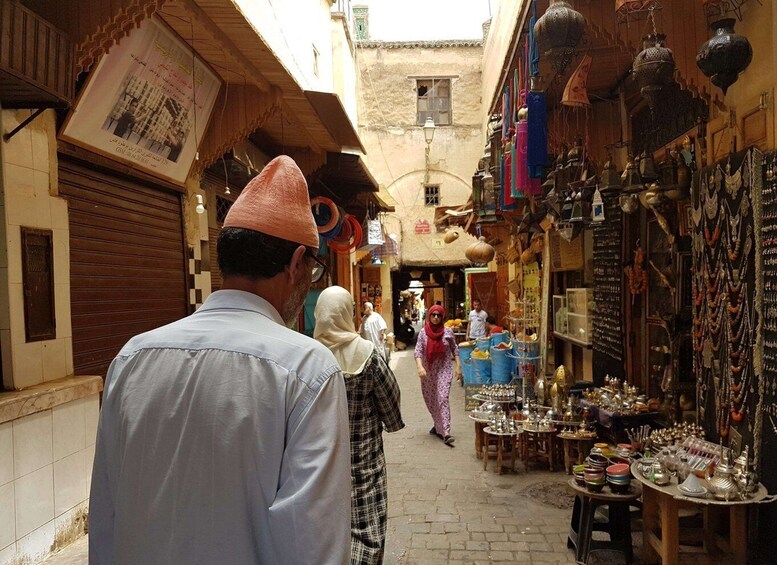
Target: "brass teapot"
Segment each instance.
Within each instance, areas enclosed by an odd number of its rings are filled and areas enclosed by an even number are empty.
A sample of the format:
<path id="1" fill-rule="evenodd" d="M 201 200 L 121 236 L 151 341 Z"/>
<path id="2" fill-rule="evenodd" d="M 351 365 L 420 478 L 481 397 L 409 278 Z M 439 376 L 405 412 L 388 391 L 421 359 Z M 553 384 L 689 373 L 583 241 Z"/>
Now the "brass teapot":
<path id="1" fill-rule="evenodd" d="M 755 473 L 750 470 L 749 451 L 749 446 L 745 446 L 741 454 L 734 462 L 734 467 L 733 478 L 738 488 L 740 497 L 743 500 L 751 496 L 758 489 L 758 481 Z"/>

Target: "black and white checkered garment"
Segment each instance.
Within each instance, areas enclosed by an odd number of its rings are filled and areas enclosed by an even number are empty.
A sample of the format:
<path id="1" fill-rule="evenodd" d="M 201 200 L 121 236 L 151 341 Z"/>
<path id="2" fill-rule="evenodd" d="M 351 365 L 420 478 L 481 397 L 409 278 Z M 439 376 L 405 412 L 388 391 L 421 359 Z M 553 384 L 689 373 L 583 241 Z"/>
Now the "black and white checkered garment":
<path id="1" fill-rule="evenodd" d="M 404 427 L 400 411 L 400 389 L 392 372 L 378 352 L 374 350 L 362 373 L 355 375 L 345 375 L 350 421 L 352 494 L 351 523 L 351 564 L 375 564 L 382 563 L 384 551 L 387 519 L 387 487 L 382 431 L 395 432 Z"/>

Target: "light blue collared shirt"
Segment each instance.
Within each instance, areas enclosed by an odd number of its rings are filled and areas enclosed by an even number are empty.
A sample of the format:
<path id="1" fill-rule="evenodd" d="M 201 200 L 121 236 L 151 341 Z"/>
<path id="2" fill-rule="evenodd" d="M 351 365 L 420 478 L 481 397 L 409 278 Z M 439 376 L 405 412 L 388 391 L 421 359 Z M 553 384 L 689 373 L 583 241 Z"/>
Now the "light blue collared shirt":
<path id="1" fill-rule="evenodd" d="M 331 352 L 320 343 L 285 327 L 277 311 L 266 300 L 245 291 L 224 290 L 213 293 L 194 315 L 131 339 L 112 363 L 107 375 L 100 418 L 90 498 L 90 564 L 270 564 L 348 563 L 350 539 L 350 462 L 347 400 L 342 374 Z"/>

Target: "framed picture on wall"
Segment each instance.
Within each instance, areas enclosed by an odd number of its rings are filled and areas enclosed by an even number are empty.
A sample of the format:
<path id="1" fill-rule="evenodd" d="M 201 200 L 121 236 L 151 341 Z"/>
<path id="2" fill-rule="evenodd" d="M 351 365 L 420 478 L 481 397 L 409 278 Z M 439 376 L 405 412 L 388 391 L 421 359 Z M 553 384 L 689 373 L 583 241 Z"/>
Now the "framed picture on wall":
<path id="1" fill-rule="evenodd" d="M 185 42 L 156 17 L 145 21 L 104 55 L 91 74 L 64 126 L 61 137 L 65 140 L 179 185 L 183 185 L 194 162 L 199 143 L 203 139 L 221 84 L 219 77 L 199 58 Z"/>
<path id="2" fill-rule="evenodd" d="M 687 202 L 681 202 L 677 204 L 678 222 L 679 233 L 681 237 L 692 235 L 693 226 L 692 213 L 692 208 L 691 203 L 686 201 Z"/>

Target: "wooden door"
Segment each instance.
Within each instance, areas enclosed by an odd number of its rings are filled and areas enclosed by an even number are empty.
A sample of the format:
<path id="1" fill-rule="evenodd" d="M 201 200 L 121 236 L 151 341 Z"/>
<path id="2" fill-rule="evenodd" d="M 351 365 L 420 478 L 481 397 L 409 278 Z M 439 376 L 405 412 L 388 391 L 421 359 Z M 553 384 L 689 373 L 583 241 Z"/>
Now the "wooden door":
<path id="1" fill-rule="evenodd" d="M 483 273 L 471 273 L 469 276 L 471 303 L 476 299 L 480 300 L 482 308 L 491 316 L 497 317 L 499 311 L 496 280 L 496 272 L 485 272 Z"/>

